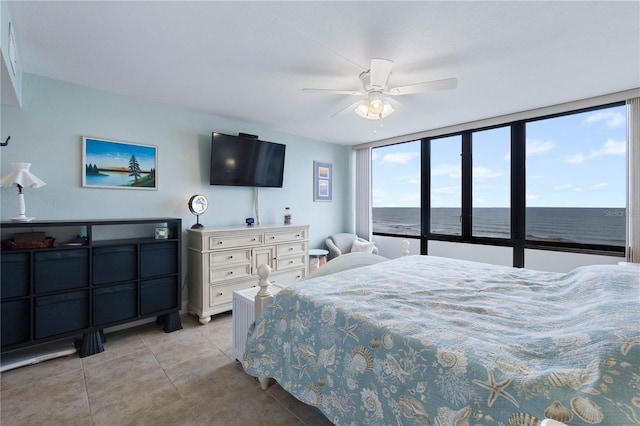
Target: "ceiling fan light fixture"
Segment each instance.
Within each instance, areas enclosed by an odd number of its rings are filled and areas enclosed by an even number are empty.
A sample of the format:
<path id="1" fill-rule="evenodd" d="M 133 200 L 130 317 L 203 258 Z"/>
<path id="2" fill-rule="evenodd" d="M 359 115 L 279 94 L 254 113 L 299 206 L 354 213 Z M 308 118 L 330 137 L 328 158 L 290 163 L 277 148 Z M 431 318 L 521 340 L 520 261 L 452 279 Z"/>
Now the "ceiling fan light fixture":
<path id="1" fill-rule="evenodd" d="M 359 102 L 355 110 L 356 114 L 363 118 L 374 120 L 385 118 L 390 115 L 395 111 L 394 109 L 388 101 L 381 97 L 379 97 L 377 101 L 381 103 L 374 109 L 372 109 L 373 100 L 369 99 L 363 100 Z"/>
<path id="2" fill-rule="evenodd" d="M 369 95 L 369 104 L 368 106 L 369 112 L 378 115 L 383 111 L 384 104 L 384 100 L 379 92 L 371 92 Z"/>
<path id="3" fill-rule="evenodd" d="M 363 100 L 358 103 L 358 104 L 355 110 L 356 114 L 357 114 L 361 117 L 366 118 L 369 112 L 369 106 L 367 101 Z"/>

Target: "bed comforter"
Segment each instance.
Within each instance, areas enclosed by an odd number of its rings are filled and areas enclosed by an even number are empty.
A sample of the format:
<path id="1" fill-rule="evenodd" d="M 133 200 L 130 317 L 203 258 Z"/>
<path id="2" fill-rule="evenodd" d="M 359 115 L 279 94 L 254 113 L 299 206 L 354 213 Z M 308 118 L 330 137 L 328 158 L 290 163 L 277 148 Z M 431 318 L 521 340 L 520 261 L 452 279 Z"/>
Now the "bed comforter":
<path id="1" fill-rule="evenodd" d="M 640 425 L 640 268 L 616 266 L 593 266 L 578 268 L 566 274 L 534 271 L 428 256 L 410 256 L 310 280 L 281 291 L 251 326 L 243 360 L 244 369 L 251 375 L 275 378 L 282 387 L 305 403 L 316 406 L 336 425 L 486 425 L 535 426 L 546 416 L 573 425 Z"/>

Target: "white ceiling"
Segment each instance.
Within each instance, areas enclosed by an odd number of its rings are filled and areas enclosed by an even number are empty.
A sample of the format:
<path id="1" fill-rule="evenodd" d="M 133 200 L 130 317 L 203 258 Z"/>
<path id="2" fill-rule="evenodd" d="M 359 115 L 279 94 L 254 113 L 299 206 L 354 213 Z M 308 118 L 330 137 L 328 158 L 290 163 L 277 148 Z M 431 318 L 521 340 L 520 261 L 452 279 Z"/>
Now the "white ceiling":
<path id="1" fill-rule="evenodd" d="M 8 1 L 9 9 L 23 71 L 121 94 L 200 111 L 314 139 L 348 145 L 372 141 L 640 87 L 640 1 L 598 1 L 397 2 L 350 2 L 86 1 Z M 402 102 L 380 128 L 377 121 L 366 120 L 349 111 L 330 117 L 358 99 L 350 96 L 300 93 L 303 87 L 361 90 L 358 74 L 368 68 L 372 56 L 394 60 L 391 87 L 452 77 L 458 78 L 458 89 L 397 97 Z"/>

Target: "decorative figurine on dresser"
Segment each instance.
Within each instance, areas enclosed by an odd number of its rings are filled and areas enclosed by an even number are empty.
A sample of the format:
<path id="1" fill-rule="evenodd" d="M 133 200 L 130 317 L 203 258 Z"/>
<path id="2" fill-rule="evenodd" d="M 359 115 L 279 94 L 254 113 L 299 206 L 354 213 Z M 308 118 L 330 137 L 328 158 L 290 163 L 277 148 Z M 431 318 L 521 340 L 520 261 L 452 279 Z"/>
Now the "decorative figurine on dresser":
<path id="1" fill-rule="evenodd" d="M 231 310 L 233 292 L 258 285 L 258 265 L 267 264 L 272 268 L 271 283 L 283 286 L 291 284 L 305 277 L 308 273 L 308 225 L 281 225 L 265 226 L 250 226 L 203 229 L 188 229 L 189 312 L 198 316 L 201 324 L 208 324 L 211 315 Z"/>

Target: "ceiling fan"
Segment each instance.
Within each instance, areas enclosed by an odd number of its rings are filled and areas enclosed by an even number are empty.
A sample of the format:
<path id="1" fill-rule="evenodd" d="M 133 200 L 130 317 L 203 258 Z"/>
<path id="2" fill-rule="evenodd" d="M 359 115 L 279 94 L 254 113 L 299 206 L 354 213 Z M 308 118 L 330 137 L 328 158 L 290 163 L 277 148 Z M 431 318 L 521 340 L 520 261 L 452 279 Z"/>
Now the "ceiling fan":
<path id="1" fill-rule="evenodd" d="M 362 91 L 306 88 L 301 90 L 305 93 L 326 93 L 359 96 L 364 96 L 363 99 L 337 112 L 334 116 L 354 106 L 356 114 L 364 118 L 375 120 L 384 118 L 393 113 L 394 109 L 385 97 L 412 94 L 430 91 L 455 89 L 457 85 L 457 78 L 450 78 L 425 82 L 390 88 L 388 82 L 391 72 L 393 61 L 380 58 L 372 58 L 369 70 L 362 72 L 359 76 L 363 89 Z"/>

